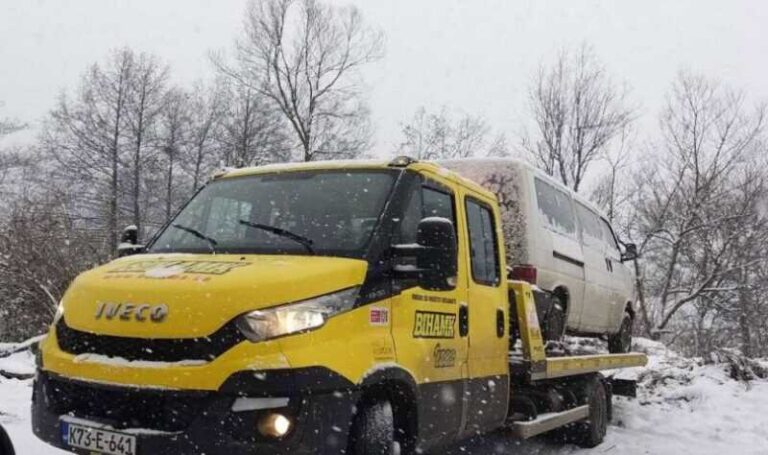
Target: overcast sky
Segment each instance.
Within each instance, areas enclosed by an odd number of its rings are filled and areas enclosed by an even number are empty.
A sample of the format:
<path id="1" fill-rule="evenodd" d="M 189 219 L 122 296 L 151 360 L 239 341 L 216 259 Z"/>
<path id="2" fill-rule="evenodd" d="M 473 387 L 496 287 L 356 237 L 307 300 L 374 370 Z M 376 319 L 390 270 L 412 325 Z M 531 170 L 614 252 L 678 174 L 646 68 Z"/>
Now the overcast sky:
<path id="1" fill-rule="evenodd" d="M 591 44 L 617 82 L 626 82 L 632 89 L 633 100 L 642 107 L 644 126 L 653 122 L 673 78 L 681 68 L 700 72 L 746 90 L 755 100 L 768 98 L 768 2 L 757 0 L 525 0 L 356 0 L 368 23 L 384 30 L 387 42 L 385 59 L 366 70 L 377 140 L 375 152 L 390 155 L 400 141 L 400 125 L 420 106 L 437 110 L 441 105 L 485 117 L 491 126 L 514 138 L 526 116 L 526 91 L 532 75 L 541 62 L 550 61 L 562 46 L 576 46 L 583 41 Z M 60 90 L 74 87 L 88 64 L 103 59 L 109 50 L 123 45 L 157 54 L 171 65 L 175 80 L 184 83 L 211 74 L 208 51 L 228 48 L 240 29 L 245 0 L 0 0 L 0 100 L 4 101 L 0 116 L 11 116 L 35 123 L 48 111 Z"/>

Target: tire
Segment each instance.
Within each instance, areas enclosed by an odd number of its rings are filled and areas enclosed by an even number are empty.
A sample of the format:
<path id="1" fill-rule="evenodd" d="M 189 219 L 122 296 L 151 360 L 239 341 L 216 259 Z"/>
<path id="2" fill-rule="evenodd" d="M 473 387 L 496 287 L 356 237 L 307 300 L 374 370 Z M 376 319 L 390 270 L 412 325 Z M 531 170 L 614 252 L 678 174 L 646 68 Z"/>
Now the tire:
<path id="1" fill-rule="evenodd" d="M 565 332 L 566 320 L 565 307 L 560 297 L 556 296 L 551 309 L 547 314 L 545 325 L 544 337 L 545 341 L 562 341 Z"/>
<path id="2" fill-rule="evenodd" d="M 372 403 L 364 404 L 354 418 L 350 433 L 349 452 L 353 455 L 394 455 L 398 453 L 395 437 L 394 418 L 392 407 L 389 401 L 384 400 Z"/>
<path id="3" fill-rule="evenodd" d="M 588 448 L 592 448 L 602 443 L 606 434 L 610 411 L 609 395 L 603 383 L 598 376 L 594 375 L 587 380 L 584 385 L 584 404 L 589 404 L 589 415 L 587 420 L 577 424 L 569 429 L 569 439 L 581 447 Z"/>
<path id="4" fill-rule="evenodd" d="M 608 348 L 610 353 L 627 353 L 631 352 L 632 344 L 632 332 L 633 320 L 629 312 L 625 313 L 618 333 L 617 333 L 608 337 Z"/>

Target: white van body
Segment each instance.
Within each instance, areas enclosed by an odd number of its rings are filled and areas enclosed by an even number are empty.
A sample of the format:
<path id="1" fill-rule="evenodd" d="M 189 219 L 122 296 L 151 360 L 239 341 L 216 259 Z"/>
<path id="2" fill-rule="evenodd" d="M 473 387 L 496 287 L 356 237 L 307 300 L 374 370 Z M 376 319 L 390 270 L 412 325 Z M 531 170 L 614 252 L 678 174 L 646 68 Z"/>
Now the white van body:
<path id="1" fill-rule="evenodd" d="M 619 331 L 626 314 L 633 318 L 634 282 L 632 272 L 626 264 L 622 263 L 619 243 L 608 220 L 595 206 L 543 172 L 522 161 L 511 159 L 465 159 L 440 161 L 440 165 L 480 184 L 497 195 L 502 211 L 503 228 L 510 271 L 514 276 L 515 267 L 536 268 L 536 286 L 559 295 L 566 308 L 566 328 L 569 333 L 590 334 L 615 334 Z"/>

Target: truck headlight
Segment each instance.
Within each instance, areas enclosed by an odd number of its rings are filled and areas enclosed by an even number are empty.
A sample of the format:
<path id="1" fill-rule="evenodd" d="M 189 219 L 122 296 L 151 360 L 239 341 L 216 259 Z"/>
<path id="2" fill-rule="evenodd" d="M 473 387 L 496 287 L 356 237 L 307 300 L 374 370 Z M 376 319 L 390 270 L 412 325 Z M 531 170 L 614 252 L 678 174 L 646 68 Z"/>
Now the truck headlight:
<path id="1" fill-rule="evenodd" d="M 281 336 L 307 331 L 320 327 L 331 317 L 352 308 L 358 295 L 359 288 L 356 287 L 299 302 L 247 313 L 238 318 L 237 325 L 240 330 L 250 341 L 258 342 Z"/>

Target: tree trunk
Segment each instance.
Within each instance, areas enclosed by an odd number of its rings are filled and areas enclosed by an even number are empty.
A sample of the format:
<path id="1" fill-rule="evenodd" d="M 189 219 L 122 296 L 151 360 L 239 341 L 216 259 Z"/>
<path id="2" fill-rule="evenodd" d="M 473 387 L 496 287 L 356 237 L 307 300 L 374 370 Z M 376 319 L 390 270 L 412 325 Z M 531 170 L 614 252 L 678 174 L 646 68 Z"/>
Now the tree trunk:
<path id="1" fill-rule="evenodd" d="M 634 260 L 634 270 L 637 295 L 637 301 L 642 319 L 643 319 L 643 330 L 646 336 L 653 339 L 653 333 L 652 331 L 653 325 L 649 315 L 645 299 L 644 288 L 644 283 L 640 274 L 639 266 L 637 260 Z"/>
<path id="2" fill-rule="evenodd" d="M 166 221 L 169 221 L 171 217 L 172 205 L 172 192 L 173 176 L 174 154 L 172 149 L 168 151 L 168 158 L 169 162 L 168 167 L 167 179 L 166 210 Z"/>

